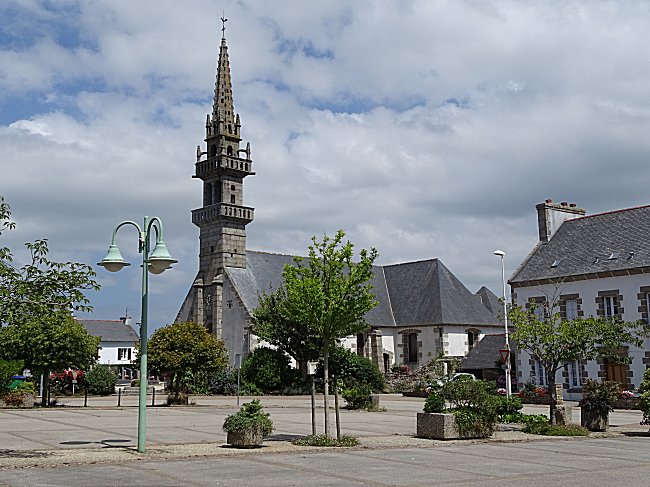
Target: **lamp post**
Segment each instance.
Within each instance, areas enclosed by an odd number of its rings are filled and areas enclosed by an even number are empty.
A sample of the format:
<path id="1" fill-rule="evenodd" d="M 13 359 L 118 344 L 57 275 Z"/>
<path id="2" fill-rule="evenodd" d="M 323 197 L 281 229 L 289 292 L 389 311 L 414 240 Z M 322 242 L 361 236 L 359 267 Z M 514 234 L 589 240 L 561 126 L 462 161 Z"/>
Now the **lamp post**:
<path id="1" fill-rule="evenodd" d="M 150 218 L 145 215 L 143 228 L 133 221 L 123 221 L 113 230 L 112 240 L 107 255 L 98 265 L 103 266 L 108 272 L 117 272 L 126 266 L 130 265 L 122 256 L 116 242 L 116 235 L 119 229 L 126 225 L 131 225 L 137 229 L 139 236 L 139 253 L 143 255 L 142 268 L 140 346 L 140 370 L 138 428 L 137 451 L 141 453 L 145 452 L 146 432 L 146 394 L 148 381 L 147 362 L 147 337 L 148 299 L 148 272 L 159 275 L 176 262 L 169 253 L 163 238 L 163 230 L 162 221 L 157 217 Z M 156 236 L 155 247 L 150 255 L 150 236 L 153 229 Z"/>
<path id="2" fill-rule="evenodd" d="M 505 268 L 504 263 L 505 251 L 497 250 L 493 253 L 501 258 L 503 293 L 504 322 L 505 328 L 505 346 L 508 355 L 506 362 L 505 378 L 506 384 L 506 394 L 508 398 L 510 397 L 512 392 L 511 383 L 511 368 L 510 351 L 507 310 L 506 287 Z"/>

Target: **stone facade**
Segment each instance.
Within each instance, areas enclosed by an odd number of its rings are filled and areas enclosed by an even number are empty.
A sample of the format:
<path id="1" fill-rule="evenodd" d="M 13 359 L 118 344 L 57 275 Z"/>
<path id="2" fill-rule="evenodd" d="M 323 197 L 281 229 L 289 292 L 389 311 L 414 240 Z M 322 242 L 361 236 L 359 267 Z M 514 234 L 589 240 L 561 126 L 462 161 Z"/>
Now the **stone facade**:
<path id="1" fill-rule="evenodd" d="M 234 110 L 228 51 L 224 35 L 221 42 L 213 102 L 213 112 L 206 117 L 205 148 L 197 147 L 194 177 L 203 181 L 203 206 L 192 211 L 192 222 L 199 227 L 199 271 L 175 321 L 194 321 L 203 325 L 219 339 L 225 338 L 223 323 L 224 303 L 224 276 L 226 267 L 246 268 L 246 225 L 254 219 L 254 208 L 244 206 L 244 177 L 254 175 L 249 144 L 241 150 L 241 124 L 239 116 Z"/>

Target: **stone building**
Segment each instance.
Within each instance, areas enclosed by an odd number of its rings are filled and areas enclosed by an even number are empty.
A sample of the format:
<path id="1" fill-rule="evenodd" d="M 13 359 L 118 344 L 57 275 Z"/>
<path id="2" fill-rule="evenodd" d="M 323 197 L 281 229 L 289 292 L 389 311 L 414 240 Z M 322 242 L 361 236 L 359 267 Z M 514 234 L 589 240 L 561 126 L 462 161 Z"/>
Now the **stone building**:
<path id="1" fill-rule="evenodd" d="M 249 143 L 244 150 L 240 148 L 242 126 L 239 115 L 235 114 L 226 39 L 222 35 L 212 110 L 206 121 L 205 147 L 198 146 L 194 177 L 203 182 L 203 207 L 192 211 L 192 221 L 199 227 L 200 243 L 198 273 L 175 320 L 201 323 L 216 336 L 225 341 L 231 363 L 235 363 L 236 355 L 244 356 L 259 343 L 249 332 L 249 325 L 253 311 L 258 304 L 258 291 L 267 292 L 281 286 L 283 266 L 292 263 L 293 256 L 246 250 L 246 225 L 254 219 L 254 209 L 244 205 L 244 178 L 254 174 Z M 379 305 L 368 313 L 369 330 L 356 337 L 350 337 L 343 342 L 359 354 L 370 357 L 383 371 L 396 363 L 417 367 L 439 353 L 449 356 L 462 357 L 486 334 L 501 328 L 500 305 L 495 295 L 485 288 L 473 295 L 437 258 L 423 261 L 376 267 L 372 283 Z"/>
<path id="2" fill-rule="evenodd" d="M 536 303 L 544 306 L 553 303 L 563 319 L 593 316 L 622 319 L 627 322 L 639 321 L 649 323 L 650 283 L 650 206 L 631 208 L 586 216 L 584 210 L 566 202 L 558 204 L 549 199 L 536 206 L 540 240 L 509 280 L 513 303 L 524 306 Z M 566 365 L 556 376 L 557 384 L 563 384 L 565 400 L 580 399 L 584 378 L 601 379 L 619 382 L 623 388 L 638 387 L 645 370 L 650 364 L 650 339 L 640 348 L 629 346 L 619 352 L 631 360 L 630 364 L 621 364 L 611 360 L 577 361 Z M 517 355 L 518 382 L 522 385 L 528 381 L 545 386 L 546 381 L 542 365 L 522 350 Z"/>

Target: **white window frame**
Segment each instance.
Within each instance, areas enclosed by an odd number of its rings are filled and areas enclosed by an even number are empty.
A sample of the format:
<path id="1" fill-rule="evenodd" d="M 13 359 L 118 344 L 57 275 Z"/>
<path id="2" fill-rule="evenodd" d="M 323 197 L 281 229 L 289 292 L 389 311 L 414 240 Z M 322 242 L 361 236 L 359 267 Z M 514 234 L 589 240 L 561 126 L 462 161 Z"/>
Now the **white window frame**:
<path id="1" fill-rule="evenodd" d="M 604 316 L 607 318 L 612 318 L 618 316 L 618 301 L 617 296 L 603 296 L 603 304 Z"/>
<path id="2" fill-rule="evenodd" d="M 543 366 L 539 360 L 535 360 L 535 366 L 534 364 L 535 369 L 536 379 L 537 385 L 543 386 L 547 386 L 548 384 L 544 366 Z"/>
<path id="3" fill-rule="evenodd" d="M 574 320 L 578 318 L 578 304 L 576 299 L 569 299 L 565 301 L 565 315 L 567 320 Z"/>
<path id="4" fill-rule="evenodd" d="M 120 361 L 131 361 L 131 355 L 132 357 L 131 348 L 129 347 L 119 347 L 117 350 L 117 360 Z"/>
<path id="5" fill-rule="evenodd" d="M 570 388 L 581 387 L 582 385 L 582 381 L 580 373 L 580 363 L 576 360 L 567 364 L 569 385 Z"/>

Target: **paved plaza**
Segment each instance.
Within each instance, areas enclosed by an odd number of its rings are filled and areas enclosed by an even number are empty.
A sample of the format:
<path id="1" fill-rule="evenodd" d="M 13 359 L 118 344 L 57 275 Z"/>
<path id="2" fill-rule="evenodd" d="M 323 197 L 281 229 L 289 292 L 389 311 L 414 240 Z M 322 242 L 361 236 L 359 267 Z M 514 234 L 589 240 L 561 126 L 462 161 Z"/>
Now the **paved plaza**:
<path id="1" fill-rule="evenodd" d="M 372 485 L 450 485 L 459 486 L 526 485 L 534 482 L 537 487 L 548 485 L 617 485 L 624 478 L 624 485 L 646 485 L 650 474 L 648 427 L 638 425 L 642 414 L 637 411 L 616 411 L 610 416 L 611 427 L 608 434 L 589 438 L 553 439 L 531 436 L 504 428 L 487 441 L 437 441 L 414 438 L 416 412 L 421 411 L 424 400 L 384 394 L 380 401 L 386 412 L 341 411 L 342 433 L 358 437 L 363 445 L 350 449 L 326 449 L 293 446 L 288 440 L 311 433 L 310 397 L 263 397 L 262 401 L 274 422 L 274 433 L 261 449 L 244 451 L 226 447 L 221 425 L 225 416 L 237 410 L 235 397 L 197 397 L 195 407 L 149 407 L 147 411 L 147 450 L 145 454 L 136 453 L 137 419 L 137 398 L 124 398 L 120 408 L 113 406 L 114 397 L 93 401 L 94 407 L 83 408 L 78 399 L 64 399 L 65 407 L 27 410 L 0 410 L 0 486 L 28 486 L 144 485 L 148 486 L 185 485 L 281 486 Z M 545 406 L 525 406 L 526 413 L 545 413 Z M 318 432 L 322 432 L 322 407 L 319 403 L 317 412 Z M 576 407 L 573 421 L 579 421 L 579 411 Z"/>

